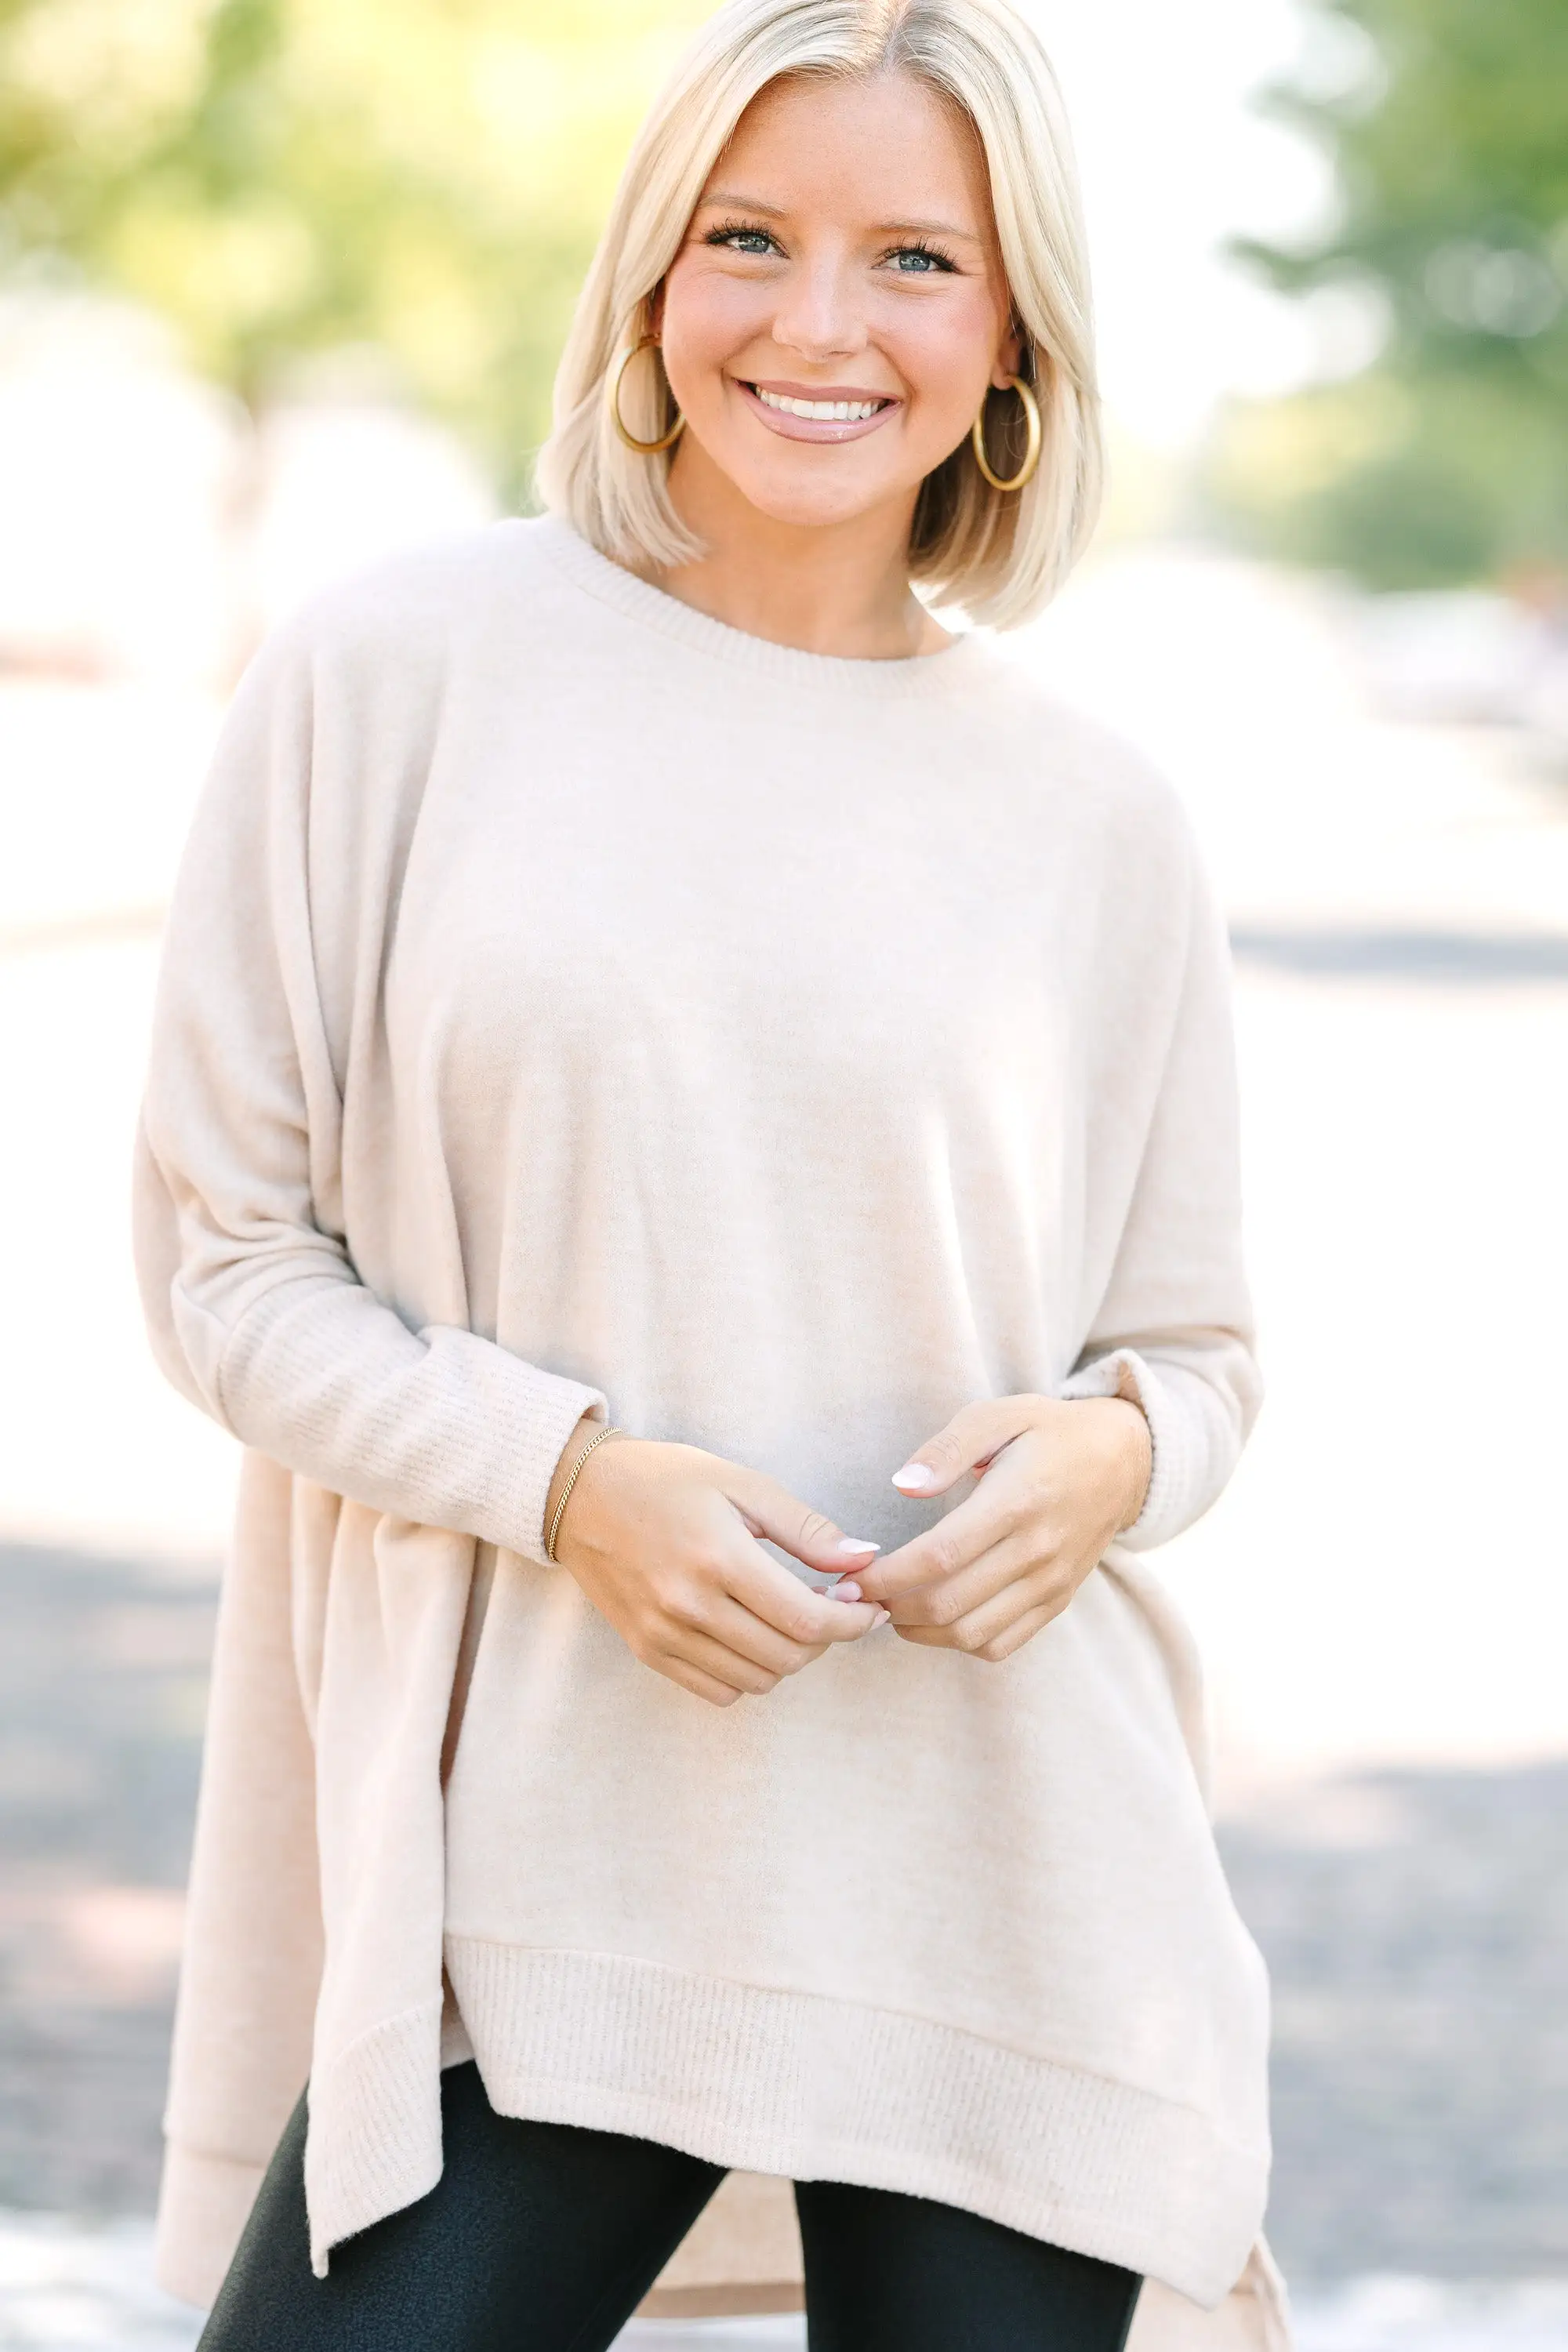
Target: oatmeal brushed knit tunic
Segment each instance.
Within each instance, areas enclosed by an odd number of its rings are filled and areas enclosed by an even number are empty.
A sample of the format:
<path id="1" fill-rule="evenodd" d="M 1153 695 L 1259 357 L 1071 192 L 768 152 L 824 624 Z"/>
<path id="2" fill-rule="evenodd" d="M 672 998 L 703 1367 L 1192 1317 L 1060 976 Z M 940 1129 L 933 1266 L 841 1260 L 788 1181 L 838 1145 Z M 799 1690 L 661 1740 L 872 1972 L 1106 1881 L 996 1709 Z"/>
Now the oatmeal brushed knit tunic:
<path id="1" fill-rule="evenodd" d="M 1197 1675 L 1178 1615 L 1140 1556 L 1204 1512 L 1231 1474 L 1258 1400 L 1238 1236 L 1233 1069 L 1224 938 L 1174 797 L 1130 749 L 1058 706 L 983 633 L 905 661 L 837 659 L 776 646 L 696 614 L 547 519 L 507 523 L 389 563 L 321 598 L 265 646 L 238 690 L 188 843 L 169 924 L 136 1165 L 136 1256 L 153 1344 L 168 1376 L 247 1448 L 217 1654 L 170 2110 L 163 2275 L 210 2294 L 289 2105 L 310 2072 L 308 2190 L 314 2255 L 427 2191 L 441 2169 L 438 2068 L 471 2048 L 500 2111 L 651 2137 L 748 2174 L 840 2179 L 937 2198 L 1151 2275 L 1198 2305 L 1219 2305 L 1247 2264 L 1264 2208 L 1266 1984 L 1217 1864 L 1200 1786 Z M 542 1500 L 563 1445 L 584 1412 L 762 1467 L 857 1534 L 896 1546 L 945 1507 L 901 1499 L 890 1472 L 966 1400 L 1122 1391 L 1148 1412 L 1154 1468 L 1145 1509 L 1060 1619 L 1000 1668 L 874 1632 L 759 1699 L 717 1712 L 638 1664 L 542 1548 Z"/>

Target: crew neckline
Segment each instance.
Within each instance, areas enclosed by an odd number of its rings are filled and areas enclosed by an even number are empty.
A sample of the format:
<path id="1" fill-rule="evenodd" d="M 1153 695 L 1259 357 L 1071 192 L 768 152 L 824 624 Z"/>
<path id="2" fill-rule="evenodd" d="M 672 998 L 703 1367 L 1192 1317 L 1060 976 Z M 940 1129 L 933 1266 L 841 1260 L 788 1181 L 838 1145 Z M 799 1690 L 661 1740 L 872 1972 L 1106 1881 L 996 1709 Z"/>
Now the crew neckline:
<path id="1" fill-rule="evenodd" d="M 940 653 L 881 658 L 825 655 L 778 644 L 708 615 L 646 581 L 592 547 L 563 517 L 552 512 L 522 520 L 516 527 L 530 531 L 573 583 L 597 601 L 700 653 L 782 680 L 896 697 L 921 696 L 970 677 L 982 655 L 983 631 L 965 630 Z"/>

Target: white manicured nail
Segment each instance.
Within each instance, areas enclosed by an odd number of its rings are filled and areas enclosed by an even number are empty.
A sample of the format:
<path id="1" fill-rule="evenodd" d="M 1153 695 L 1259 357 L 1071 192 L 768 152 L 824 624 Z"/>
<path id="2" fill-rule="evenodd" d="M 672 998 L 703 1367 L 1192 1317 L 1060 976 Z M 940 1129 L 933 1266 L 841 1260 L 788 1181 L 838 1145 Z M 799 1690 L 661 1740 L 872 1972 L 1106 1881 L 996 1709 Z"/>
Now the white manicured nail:
<path id="1" fill-rule="evenodd" d="M 851 1580 L 845 1579 L 828 1589 L 828 1597 L 849 1602 L 858 1602 L 863 1598 L 860 1587 Z"/>
<path id="2" fill-rule="evenodd" d="M 875 1554 L 881 1549 L 879 1544 L 866 1540 L 848 1538 L 842 1538 L 836 1548 L 840 1554 L 851 1553 L 866 1555 Z"/>
<path id="3" fill-rule="evenodd" d="M 890 1622 L 890 1613 L 886 1608 L 879 1608 L 871 1630 L 877 1630 L 879 1626 Z"/>
<path id="4" fill-rule="evenodd" d="M 910 1461 L 894 1474 L 891 1481 L 897 1487 L 921 1490 L 928 1488 L 936 1483 L 936 1473 L 927 1465 Z"/>

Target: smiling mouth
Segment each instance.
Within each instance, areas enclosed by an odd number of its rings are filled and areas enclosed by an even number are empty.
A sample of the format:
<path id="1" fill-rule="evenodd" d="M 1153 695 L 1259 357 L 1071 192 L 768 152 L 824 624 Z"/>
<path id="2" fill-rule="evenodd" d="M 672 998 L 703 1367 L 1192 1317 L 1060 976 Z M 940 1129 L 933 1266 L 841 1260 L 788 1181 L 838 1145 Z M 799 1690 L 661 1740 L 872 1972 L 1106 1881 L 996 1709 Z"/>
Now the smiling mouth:
<path id="1" fill-rule="evenodd" d="M 766 407 L 780 413 L 816 422 L 864 422 L 894 404 L 890 399 L 880 397 L 844 400 L 813 400 L 777 394 L 751 382 L 745 386 Z"/>

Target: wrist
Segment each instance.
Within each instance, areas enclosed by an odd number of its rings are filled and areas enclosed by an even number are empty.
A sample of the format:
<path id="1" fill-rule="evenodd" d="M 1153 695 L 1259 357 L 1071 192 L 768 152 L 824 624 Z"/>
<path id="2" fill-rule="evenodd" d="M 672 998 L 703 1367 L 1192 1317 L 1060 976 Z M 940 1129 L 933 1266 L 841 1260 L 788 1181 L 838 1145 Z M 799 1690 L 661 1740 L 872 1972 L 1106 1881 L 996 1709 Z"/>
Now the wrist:
<path id="1" fill-rule="evenodd" d="M 1115 1532 L 1123 1534 L 1142 1515 L 1152 1473 L 1152 1434 L 1140 1402 L 1124 1395 L 1068 1399 L 1066 1408 L 1072 1415 L 1090 1415 L 1104 1449 L 1114 1497 Z"/>
<path id="2" fill-rule="evenodd" d="M 1136 1523 L 1144 1507 L 1152 1474 L 1152 1433 L 1142 1406 L 1131 1398 L 1119 1397 L 1101 1401 L 1119 1415 L 1126 1477 L 1125 1492 L 1118 1522 L 1118 1533 L 1123 1533 Z"/>
<path id="3" fill-rule="evenodd" d="M 553 1561 L 558 1556 L 559 1539 L 571 1501 L 576 1493 L 578 1480 L 591 1454 L 608 1440 L 626 1434 L 597 1416 L 584 1415 L 575 1425 L 559 1458 L 546 1494 L 543 1521 L 545 1556 Z"/>

